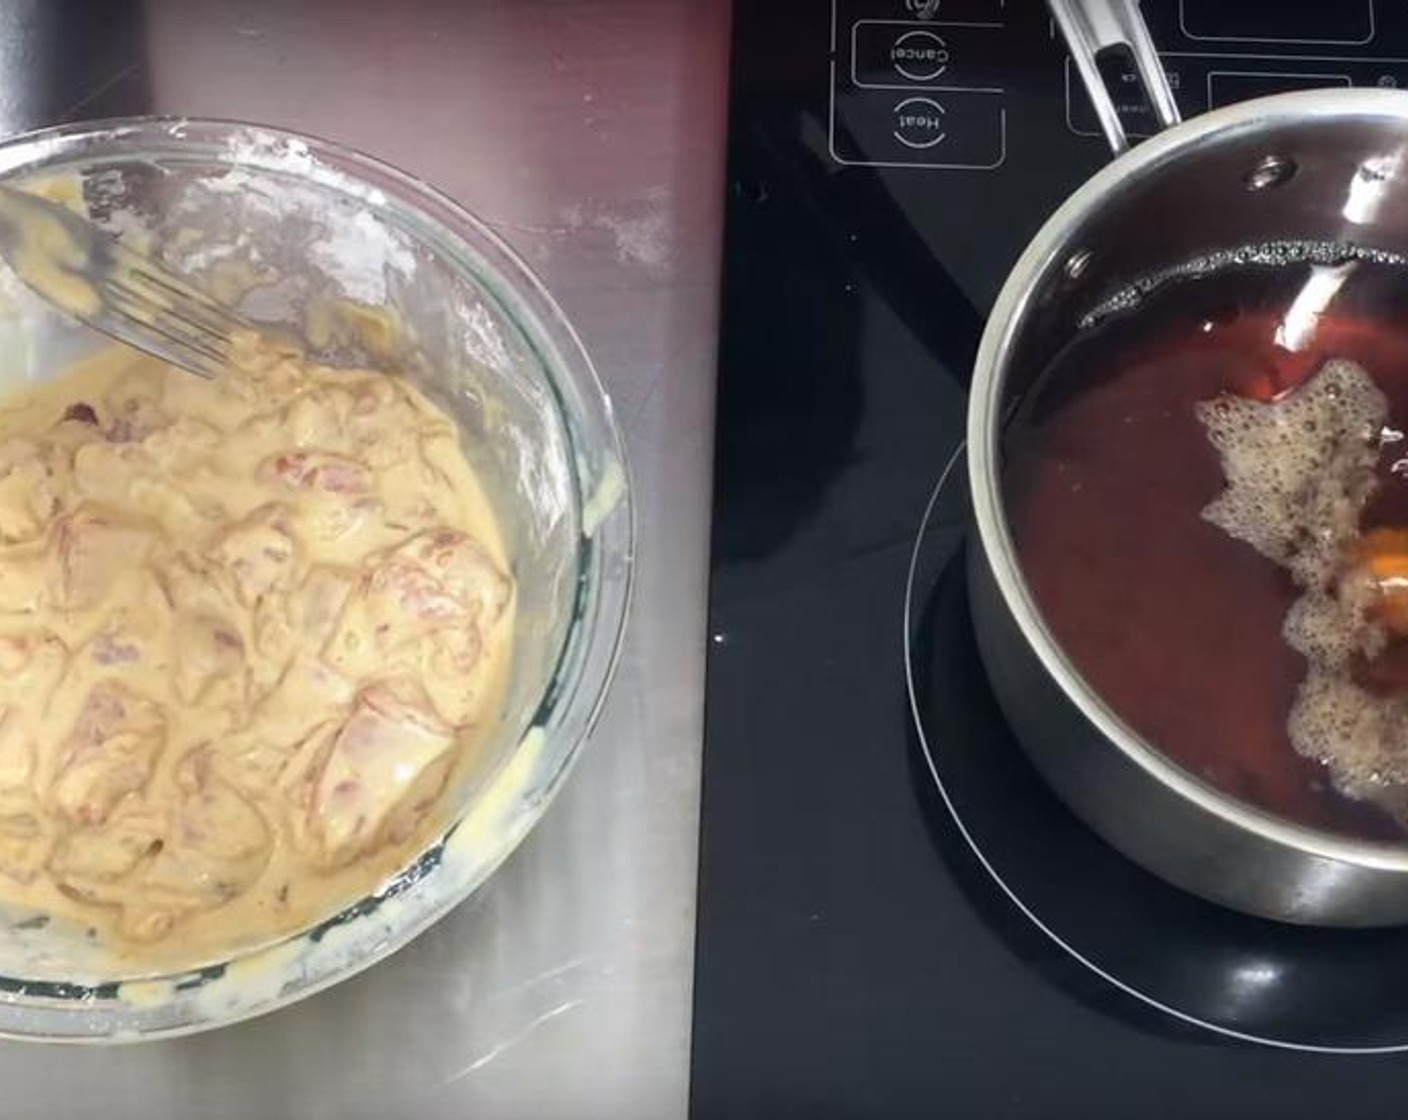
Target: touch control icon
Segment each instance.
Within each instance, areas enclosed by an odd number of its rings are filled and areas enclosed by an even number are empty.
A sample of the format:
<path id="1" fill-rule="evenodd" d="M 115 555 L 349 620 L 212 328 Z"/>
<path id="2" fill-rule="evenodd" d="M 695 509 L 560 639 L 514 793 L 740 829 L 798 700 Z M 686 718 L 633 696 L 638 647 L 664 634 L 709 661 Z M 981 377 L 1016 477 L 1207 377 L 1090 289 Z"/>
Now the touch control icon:
<path id="1" fill-rule="evenodd" d="M 893 132 L 894 137 L 905 146 L 914 149 L 926 149 L 935 147 L 945 139 L 943 106 L 928 97 L 910 97 L 897 104 L 894 109 L 895 126 Z"/>
<path id="2" fill-rule="evenodd" d="M 900 35 L 895 41 L 890 52 L 891 61 L 896 71 L 904 77 L 914 81 L 931 81 L 940 77 L 948 68 L 950 53 L 946 42 L 935 33 L 924 30 L 913 30 Z"/>

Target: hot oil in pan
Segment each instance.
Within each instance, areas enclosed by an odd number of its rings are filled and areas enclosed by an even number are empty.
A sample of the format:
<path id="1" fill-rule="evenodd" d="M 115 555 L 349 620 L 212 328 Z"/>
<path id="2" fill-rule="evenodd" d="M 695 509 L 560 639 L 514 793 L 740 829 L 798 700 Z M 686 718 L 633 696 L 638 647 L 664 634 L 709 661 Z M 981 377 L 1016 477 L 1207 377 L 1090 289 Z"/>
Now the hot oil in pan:
<path id="1" fill-rule="evenodd" d="M 1206 520 L 1201 512 L 1225 487 L 1222 468 L 1196 407 L 1227 392 L 1266 402 L 1293 391 L 1334 358 L 1364 366 L 1388 400 L 1390 429 L 1408 430 L 1408 259 L 1329 244 L 1266 245 L 1206 258 L 1132 286 L 1094 310 L 1081 330 L 1030 388 L 1004 433 L 1004 491 L 1023 573 L 1053 634 L 1092 687 L 1135 729 L 1183 766 L 1248 802 L 1308 824 L 1360 837 L 1404 840 L 1408 829 L 1372 803 L 1337 792 L 1327 767 L 1294 751 L 1286 724 L 1307 664 L 1281 634 L 1286 614 L 1301 592 L 1284 569 Z M 1362 528 L 1408 527 L 1408 477 L 1394 464 L 1408 454 L 1408 442 L 1378 457 L 1378 490 L 1363 515 Z M 1408 649 L 1391 648 L 1374 665 L 1374 687 L 1408 696 Z M 1408 804 L 1408 789 L 1388 798 Z"/>

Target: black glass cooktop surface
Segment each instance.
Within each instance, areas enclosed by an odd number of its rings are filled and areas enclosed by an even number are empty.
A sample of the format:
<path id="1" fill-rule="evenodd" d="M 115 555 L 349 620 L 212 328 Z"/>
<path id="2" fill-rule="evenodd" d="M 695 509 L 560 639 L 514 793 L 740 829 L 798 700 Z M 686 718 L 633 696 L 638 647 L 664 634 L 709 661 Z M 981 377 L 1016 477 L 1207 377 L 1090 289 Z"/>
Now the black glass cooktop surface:
<path id="1" fill-rule="evenodd" d="M 1061 804 L 1023 754 L 1004 722 L 982 671 L 970 619 L 964 566 L 970 516 L 966 464 L 960 452 L 949 462 L 931 498 L 913 550 L 905 597 L 905 672 L 920 752 L 942 805 L 937 819 L 951 827 L 989 878 L 973 889 L 990 896 L 993 888 L 1034 927 L 1138 1005 L 1231 1039 L 1277 1047 L 1354 1054 L 1408 1050 L 1408 930 L 1344 931 L 1290 927 L 1218 908 L 1164 883 L 1110 848 Z M 939 830 L 934 840 L 941 850 L 952 851 L 951 832 Z"/>
<path id="2" fill-rule="evenodd" d="M 699 1117 L 964 1117 L 1399 1116 L 1408 1082 L 1408 1055 L 1325 1053 L 1313 1048 L 1383 1049 L 1408 1044 L 1408 933 L 1317 935 L 1225 915 L 1163 887 L 1085 834 L 1026 769 L 988 695 L 969 634 L 960 565 L 962 488 L 953 479 L 926 509 L 961 435 L 968 374 L 986 310 L 1022 246 L 1058 202 L 1107 158 L 1041 5 L 1023 0 L 775 0 L 736 6 L 717 441 L 693 1062 L 693 1113 Z M 1380 0 L 1335 5 L 1145 0 L 1144 8 L 1186 114 L 1280 88 L 1408 83 L 1408 9 Z M 1143 107 L 1132 97 L 1124 112 L 1133 131 L 1143 130 Z M 905 670 L 908 634 L 914 682 L 914 720 Z"/>

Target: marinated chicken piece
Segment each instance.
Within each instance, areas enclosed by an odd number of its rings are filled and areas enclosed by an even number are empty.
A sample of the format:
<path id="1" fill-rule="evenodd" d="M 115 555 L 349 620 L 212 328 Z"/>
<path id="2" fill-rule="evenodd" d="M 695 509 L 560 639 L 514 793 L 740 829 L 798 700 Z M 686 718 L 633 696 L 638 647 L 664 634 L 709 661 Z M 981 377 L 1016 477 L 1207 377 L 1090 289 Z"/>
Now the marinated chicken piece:
<path id="1" fill-rule="evenodd" d="M 197 537 L 208 530 L 212 521 L 224 511 L 207 508 L 170 477 L 171 466 L 160 463 L 144 444 L 101 440 L 84 444 L 75 451 L 73 467 L 74 487 L 80 496 L 97 504 L 112 507 L 124 506 L 137 513 L 150 523 L 163 525 L 183 537 Z"/>
<path id="2" fill-rule="evenodd" d="M 381 524 L 383 507 L 376 494 L 372 474 L 363 463 L 342 455 L 316 450 L 286 450 L 265 459 L 258 467 L 258 476 L 278 493 L 296 502 L 291 522 L 299 538 L 312 546 L 322 546 L 320 553 L 323 559 L 362 554 L 385 543 L 389 535 Z"/>
<path id="3" fill-rule="evenodd" d="M 395 540 L 397 535 L 387 530 L 383 504 L 374 496 L 343 496 L 324 494 L 300 504 L 297 524 L 301 537 L 318 548 L 318 560 L 333 562 L 348 554 L 362 555 Z"/>
<path id="4" fill-rule="evenodd" d="M 49 631 L 0 635 L 0 677 L 13 695 L 22 698 L 34 709 L 41 709 L 48 701 L 64 669 L 68 652 L 63 642 Z"/>
<path id="5" fill-rule="evenodd" d="M 36 746 L 33 729 L 23 710 L 15 706 L 9 706 L 0 711 L 0 806 L 4 805 L 9 796 L 17 793 L 22 796 L 28 793 L 35 766 L 35 752 Z"/>
<path id="6" fill-rule="evenodd" d="M 301 584 L 283 594 L 267 596 L 256 607 L 254 617 L 254 642 L 260 656 L 268 666 L 281 667 L 305 650 L 322 650 L 337 622 L 356 579 L 355 573 L 335 567 L 320 565 L 311 569 Z M 275 683 L 265 673 L 256 676 L 256 686 L 261 695 Z"/>
<path id="7" fill-rule="evenodd" d="M 214 543 L 213 554 L 234 577 L 240 602 L 250 608 L 271 591 L 283 589 L 293 580 L 298 557 L 296 544 L 287 527 L 287 509 L 281 505 L 273 504 L 260 507 L 240 522 L 223 531 Z"/>
<path id="8" fill-rule="evenodd" d="M 61 508 L 60 496 L 67 470 L 60 451 L 53 444 L 25 439 L 13 439 L 0 446 L 0 538 L 7 542 L 27 541 L 43 535 Z"/>
<path id="9" fill-rule="evenodd" d="M 51 577 L 50 551 L 40 541 L 22 544 L 0 546 L 0 615 L 34 615 L 45 605 L 46 589 Z"/>
<path id="10" fill-rule="evenodd" d="M 135 373 L 121 379 L 105 396 L 103 413 L 107 422 L 100 424 L 105 437 L 114 442 L 135 442 L 145 439 L 154 432 L 170 424 L 172 418 L 161 407 L 161 388 L 139 374 Z"/>
<path id="11" fill-rule="evenodd" d="M 258 877 L 268 860 L 273 842 L 268 822 L 248 800 L 218 778 L 206 750 L 198 750 L 182 761 L 178 778 L 182 791 L 161 845 L 139 869 L 134 884 L 144 899 L 179 910 L 217 906 L 243 893 Z"/>
<path id="12" fill-rule="evenodd" d="M 176 620 L 173 639 L 179 653 L 174 677 L 176 694 L 183 704 L 208 706 L 212 708 L 243 704 L 246 693 L 244 642 L 237 630 L 221 617 L 201 614 L 184 614 Z"/>
<path id="13" fill-rule="evenodd" d="M 320 650 L 332 635 L 356 581 L 355 574 L 345 569 L 321 565 L 311 569 L 300 588 L 290 596 L 288 607 L 291 627 L 305 648 Z"/>
<path id="14" fill-rule="evenodd" d="M 94 906 L 118 911 L 117 927 L 125 938 L 138 942 L 154 940 L 170 932 L 178 916 L 175 910 L 138 897 L 132 887 L 138 869 L 158 855 L 164 847 L 165 823 L 158 814 L 139 808 L 116 818 L 100 829 L 83 829 L 64 836 L 54 849 L 47 868 L 64 894 Z"/>
<path id="15" fill-rule="evenodd" d="M 484 684 L 476 672 L 484 645 L 484 635 L 504 612 L 510 589 L 508 581 L 470 537 L 443 529 L 417 535 L 382 559 L 364 580 L 348 604 L 328 648 L 328 661 L 351 676 L 374 672 L 379 664 L 420 678 L 440 718 L 454 726 L 464 726 L 479 707 Z"/>
<path id="16" fill-rule="evenodd" d="M 181 417 L 139 433 L 131 431 L 118 432 L 126 438 L 118 438 L 106 429 L 62 423 L 56 431 L 72 432 L 74 481 L 79 491 L 97 500 L 115 503 L 129 497 L 127 487 L 137 482 L 190 502 L 183 488 L 193 472 L 207 465 L 221 450 L 222 440 L 220 431 L 208 423 L 193 418 Z"/>
<path id="17" fill-rule="evenodd" d="M 246 891 L 262 872 L 272 851 L 272 836 L 267 822 L 253 805 L 216 776 L 205 751 L 195 751 L 178 766 L 179 798 L 168 816 L 144 807 L 117 815 L 104 826 L 79 830 L 65 838 L 50 860 L 50 868 L 65 890 L 89 901 L 121 908 L 120 929 L 134 940 L 148 940 L 165 934 L 183 912 L 220 906 Z"/>
<path id="18" fill-rule="evenodd" d="M 288 666 L 277 684 L 256 710 L 250 729 L 261 738 L 289 753 L 320 724 L 339 722 L 345 715 L 355 695 L 355 685 L 319 659 L 301 653 Z"/>
<path id="19" fill-rule="evenodd" d="M 40 872 L 49 858 L 54 838 L 53 830 L 46 818 L 37 811 L 0 812 L 0 873 L 19 883 L 31 883 Z"/>
<path id="20" fill-rule="evenodd" d="M 445 782 L 449 752 L 454 742 L 453 732 L 430 712 L 428 704 L 411 686 L 373 686 L 361 695 L 352 714 L 308 772 L 306 814 L 301 840 L 314 860 L 323 866 L 336 867 L 394 838 L 390 834 L 419 819 Z"/>
<path id="21" fill-rule="evenodd" d="M 332 732 L 346 720 L 355 696 L 355 686 L 315 658 L 300 654 L 289 664 L 275 686 L 258 705 L 248 726 L 227 738 L 212 755 L 213 763 L 224 780 L 255 797 L 267 795 L 287 775 L 297 768 L 296 758 L 308 740 Z"/>
<path id="22" fill-rule="evenodd" d="M 229 395 L 242 398 L 262 411 L 287 403 L 309 384 L 308 368 L 301 354 L 293 347 L 284 347 L 252 332 L 238 332 L 233 339 L 231 365 L 240 375 L 226 380 L 222 387 Z"/>
<path id="23" fill-rule="evenodd" d="M 141 645 L 119 629 L 113 628 L 98 634 L 92 642 L 90 655 L 94 663 L 107 667 L 136 663 L 142 659 L 143 653 Z"/>
<path id="24" fill-rule="evenodd" d="M 456 727 L 469 726 L 476 715 L 484 712 L 484 696 L 495 681 L 480 670 L 485 644 L 478 629 L 473 627 L 454 627 L 438 631 L 421 652 L 420 660 L 422 683 L 436 710 L 444 720 Z"/>
<path id="25" fill-rule="evenodd" d="M 163 553 L 154 558 L 152 564 L 155 579 L 162 590 L 171 610 L 177 615 L 197 616 L 201 615 L 224 620 L 233 630 L 238 628 L 234 620 L 239 616 L 234 577 L 221 567 L 186 555 Z"/>
<path id="26" fill-rule="evenodd" d="M 53 545 L 56 562 L 50 581 L 50 593 L 56 606 L 70 611 L 92 608 L 125 576 L 140 567 L 153 541 L 152 534 L 145 528 L 128 522 L 95 506 L 84 504 L 59 519 L 55 526 Z"/>
<path id="27" fill-rule="evenodd" d="M 385 379 L 367 379 L 355 385 L 347 422 L 348 434 L 368 464 L 379 470 L 398 464 L 411 462 L 417 455 L 422 431 L 428 420 L 405 394 L 400 386 Z M 453 428 L 442 420 L 437 427 L 441 430 L 453 432 Z"/>
<path id="28" fill-rule="evenodd" d="M 361 582 L 348 603 L 329 645 L 328 660 L 349 675 L 364 675 L 388 657 L 405 650 L 419 648 L 425 639 L 442 630 L 489 627 L 498 619 L 509 596 L 509 583 L 473 540 L 462 533 L 442 529 L 420 534 L 382 557 Z M 478 645 L 460 639 L 455 644 L 465 652 Z"/>
<path id="29" fill-rule="evenodd" d="M 426 487 L 427 491 L 433 494 L 453 476 L 456 464 L 462 459 L 464 453 L 457 433 L 451 426 L 421 435 L 417 447 L 419 460 L 426 475 L 436 480 L 440 487 Z"/>
<path id="30" fill-rule="evenodd" d="M 120 501 L 127 493 L 137 478 L 152 475 L 157 468 L 150 455 L 139 443 L 117 443 L 103 439 L 86 443 L 75 451 L 73 463 L 73 477 L 76 488 L 84 496 L 97 502 Z"/>
<path id="31" fill-rule="evenodd" d="M 179 661 L 181 654 L 178 648 L 173 659 L 172 643 L 175 637 L 172 632 L 173 613 L 161 586 L 150 569 L 144 568 L 133 577 L 123 595 L 107 614 L 98 630 L 78 655 L 97 669 L 110 671 L 114 676 L 141 670 L 167 674 L 174 660 Z"/>
<path id="32" fill-rule="evenodd" d="M 145 788 L 167 736 L 166 720 L 159 707 L 116 681 L 103 681 L 90 691 L 64 749 L 58 772 L 49 793 L 54 806 L 69 819 L 83 826 L 102 823 L 122 797 Z"/>
<path id="33" fill-rule="evenodd" d="M 327 452 L 295 450 L 283 452 L 269 458 L 261 467 L 262 475 L 290 489 L 304 491 L 319 491 L 342 495 L 359 495 L 367 493 L 372 489 L 372 480 L 369 472 L 362 464 L 345 456 Z"/>
<path id="34" fill-rule="evenodd" d="M 415 536 L 397 551 L 435 575 L 449 594 L 469 609 L 475 622 L 486 628 L 497 622 L 508 599 L 510 587 L 507 577 L 498 570 L 477 542 L 464 533 L 444 529 Z"/>
<path id="35" fill-rule="evenodd" d="M 320 447 L 337 445 L 343 440 L 346 428 L 345 419 L 351 407 L 351 395 L 341 390 L 328 389 L 318 393 L 306 392 L 297 397 L 280 413 L 269 418 L 271 428 L 275 430 L 294 447 Z"/>
<path id="36" fill-rule="evenodd" d="M 102 827 L 85 827 L 68 832 L 56 845 L 49 860 L 49 869 L 68 892 L 100 903 L 113 904 L 121 899 L 117 884 L 164 846 L 165 822 L 160 812 L 134 805 L 118 813 Z"/>
<path id="37" fill-rule="evenodd" d="M 205 464 L 211 456 L 219 454 L 224 440 L 219 429 L 207 422 L 189 417 L 177 417 L 169 423 L 150 432 L 142 439 L 142 449 L 152 462 L 159 464 L 165 471 L 183 473 L 198 465 Z"/>

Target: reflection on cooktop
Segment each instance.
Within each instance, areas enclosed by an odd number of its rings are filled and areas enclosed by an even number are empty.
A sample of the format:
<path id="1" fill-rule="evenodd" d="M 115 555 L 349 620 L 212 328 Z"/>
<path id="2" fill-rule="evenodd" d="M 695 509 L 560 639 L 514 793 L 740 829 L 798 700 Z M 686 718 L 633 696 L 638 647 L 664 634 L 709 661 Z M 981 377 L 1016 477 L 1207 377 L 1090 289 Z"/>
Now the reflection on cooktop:
<path id="1" fill-rule="evenodd" d="M 1363 1052 L 1408 1049 L 1408 1008 L 1399 995 L 1408 983 L 1408 930 L 1332 931 L 1287 926 L 1227 911 L 1165 884 L 1109 847 L 1067 810 L 1045 784 L 1008 731 L 985 681 L 970 623 L 963 565 L 968 485 L 960 452 L 937 487 L 915 546 L 907 599 L 907 667 L 914 718 L 916 792 L 936 847 L 971 905 L 1015 954 L 1077 999 L 1146 1032 L 1303 1049 Z"/>

